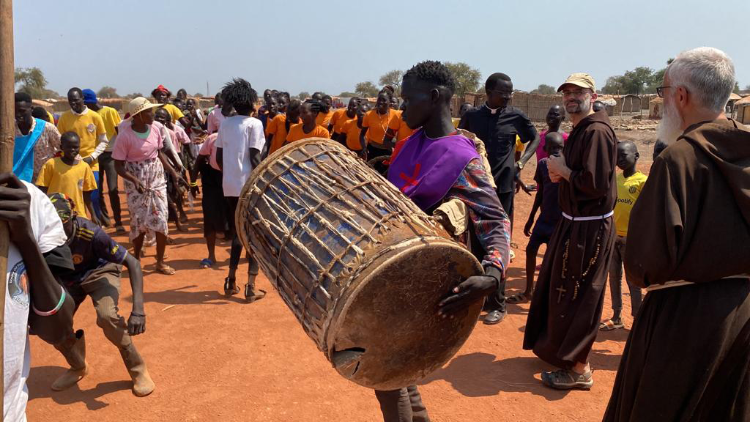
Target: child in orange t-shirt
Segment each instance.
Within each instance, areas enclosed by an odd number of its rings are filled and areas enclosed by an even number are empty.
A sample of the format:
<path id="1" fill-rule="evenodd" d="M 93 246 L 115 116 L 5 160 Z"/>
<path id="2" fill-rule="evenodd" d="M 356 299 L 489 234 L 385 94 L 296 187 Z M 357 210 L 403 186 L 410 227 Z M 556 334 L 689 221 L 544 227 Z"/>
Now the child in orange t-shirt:
<path id="1" fill-rule="evenodd" d="M 325 128 L 330 131 L 330 126 L 331 122 L 334 112 L 332 109 L 332 103 L 333 101 L 331 95 L 323 95 L 320 101 L 320 109 L 318 114 L 316 118 L 316 124 Z"/>
<path id="2" fill-rule="evenodd" d="M 296 99 L 289 101 L 289 103 L 286 107 L 286 113 L 281 113 L 272 119 L 267 128 L 266 132 L 267 143 L 269 146 L 268 154 L 273 153 L 286 143 L 287 136 L 291 127 L 299 123 L 300 123 L 300 101 Z"/>
<path id="3" fill-rule="evenodd" d="M 319 102 L 312 100 L 306 100 L 300 107 L 300 118 L 302 122 L 291 127 L 286 138 L 286 143 L 289 143 L 304 139 L 316 137 L 325 138 L 330 138 L 330 134 L 327 129 L 317 124 L 316 120 L 321 109 L 321 105 Z"/>
<path id="4" fill-rule="evenodd" d="M 390 155 L 392 149 L 392 145 L 385 145 L 384 140 L 391 118 L 394 114 L 390 107 L 391 103 L 392 95 L 389 91 L 384 89 L 378 95 L 375 109 L 367 113 L 364 118 L 362 124 L 361 136 L 365 139 L 367 147 L 367 155 L 369 159 L 385 155 Z"/>
<path id="5" fill-rule="evenodd" d="M 361 125 L 365 114 L 369 111 L 370 107 L 366 100 L 359 103 L 356 112 L 356 117 L 347 121 L 341 129 L 341 132 L 337 140 L 351 150 L 358 153 L 361 158 L 364 158 L 365 152 L 361 144 Z"/>

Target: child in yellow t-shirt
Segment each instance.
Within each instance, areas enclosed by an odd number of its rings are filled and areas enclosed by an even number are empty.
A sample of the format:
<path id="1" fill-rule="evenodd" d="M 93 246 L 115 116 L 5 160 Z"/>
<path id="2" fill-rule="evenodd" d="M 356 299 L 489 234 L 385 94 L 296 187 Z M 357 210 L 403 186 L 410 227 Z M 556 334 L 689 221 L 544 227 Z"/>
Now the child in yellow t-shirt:
<path id="1" fill-rule="evenodd" d="M 636 165 L 639 155 L 636 145 L 632 142 L 627 141 L 618 143 L 617 150 L 617 165 L 622 171 L 617 177 L 617 200 L 614 212 L 614 218 L 616 229 L 616 238 L 609 273 L 609 279 L 613 310 L 614 314 L 612 318 L 601 323 L 600 329 L 607 331 L 625 327 L 621 321 L 622 301 L 621 285 L 623 272 L 623 264 L 630 213 L 647 180 L 647 176 L 636 170 Z M 642 293 L 640 288 L 628 282 L 625 278 L 630 291 L 631 301 L 631 313 L 634 318 L 637 314 L 642 301 Z"/>
<path id="2" fill-rule="evenodd" d="M 62 193 L 73 199 L 76 213 L 83 218 L 88 214 L 90 220 L 96 224 L 99 224 L 95 214 L 91 197 L 92 192 L 98 188 L 93 172 L 88 164 L 77 159 L 80 149 L 80 137 L 74 132 L 66 132 L 61 137 L 62 156 L 50 159 L 43 166 L 37 180 L 37 185 L 45 194 Z"/>

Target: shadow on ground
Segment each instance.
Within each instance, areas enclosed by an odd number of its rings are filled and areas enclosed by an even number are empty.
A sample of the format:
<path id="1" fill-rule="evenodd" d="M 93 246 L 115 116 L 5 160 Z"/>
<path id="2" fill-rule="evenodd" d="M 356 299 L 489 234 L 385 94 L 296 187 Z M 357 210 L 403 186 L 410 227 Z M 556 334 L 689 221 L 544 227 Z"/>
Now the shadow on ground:
<path id="1" fill-rule="evenodd" d="M 498 361 L 494 355 L 478 352 L 456 357 L 446 366 L 434 372 L 420 382 L 421 386 L 437 380 L 444 380 L 451 384 L 454 389 L 466 397 L 487 397 L 497 395 L 501 392 L 526 392 L 543 397 L 549 401 L 560 400 L 566 396 L 567 392 L 548 389 L 542 385 L 536 374 L 549 369 L 548 365 L 534 357 L 515 357 Z"/>
<path id="2" fill-rule="evenodd" d="M 66 368 L 49 366 L 31 368 L 29 378 L 36 381 L 28 383 L 29 395 L 29 401 L 37 399 L 50 398 L 58 404 L 63 405 L 68 405 L 81 402 L 85 404 L 88 410 L 98 410 L 109 406 L 109 404 L 100 400 L 103 397 L 118 391 L 129 390 L 132 388 L 132 381 L 128 380 L 116 381 L 101 383 L 90 389 L 85 390 L 81 390 L 78 384 L 64 391 L 59 392 L 53 391 L 50 387 L 54 380 L 65 372 Z"/>

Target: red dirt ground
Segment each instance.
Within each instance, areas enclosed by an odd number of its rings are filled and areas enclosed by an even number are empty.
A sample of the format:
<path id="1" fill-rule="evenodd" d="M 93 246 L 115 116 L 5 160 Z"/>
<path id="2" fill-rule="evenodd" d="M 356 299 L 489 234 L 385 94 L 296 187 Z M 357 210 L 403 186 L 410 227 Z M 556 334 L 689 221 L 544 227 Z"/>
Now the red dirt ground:
<path id="1" fill-rule="evenodd" d="M 217 269 L 198 269 L 199 261 L 206 256 L 199 219 L 201 210 L 195 207 L 187 233 L 171 232 L 177 244 L 168 247 L 168 263 L 179 271 L 170 277 L 154 272 L 154 248 L 148 248 L 144 263 L 147 332 L 134 339 L 158 388 L 147 398 L 137 398 L 131 394 L 131 382 L 118 353 L 95 324 L 94 309 L 89 303 L 83 304 L 76 315 L 76 327 L 86 330 L 89 374 L 75 387 L 63 392 L 54 392 L 48 387 L 65 369 L 65 361 L 53 347 L 32 336 L 32 368 L 28 384 L 30 396 L 27 412 L 30 421 L 57 420 L 136 421 L 191 420 L 210 421 L 382 421 L 373 392 L 341 378 L 317 349 L 264 276 L 259 278 L 259 287 L 270 292 L 264 300 L 248 305 L 238 297 L 226 299 L 220 292 L 228 263 L 228 242 L 217 244 Z M 475 421 L 601 421 L 629 330 L 600 333 L 590 356 L 595 382 L 592 391 L 558 392 L 541 386 L 539 373 L 551 367 L 521 348 L 528 305 L 509 305 L 509 316 L 497 327 L 478 323 L 473 334 L 454 359 L 419 383 L 423 398 L 434 422 Z M 508 292 L 513 293 L 523 290 L 526 237 L 521 233 L 533 199 L 522 192 L 517 196 L 516 223 L 516 258 L 509 270 Z M 126 275 L 122 282 L 121 314 L 127 318 L 131 309 L 131 290 Z M 644 172 L 650 164 L 650 149 L 639 142 Z M 623 297 L 625 327 L 631 327 L 629 299 Z M 530 165 L 522 175 L 527 182 L 533 178 L 534 165 Z M 611 315 L 610 299 L 607 291 L 603 318 Z M 127 237 L 115 237 L 126 245 Z M 247 270 L 243 262 L 240 272 Z"/>

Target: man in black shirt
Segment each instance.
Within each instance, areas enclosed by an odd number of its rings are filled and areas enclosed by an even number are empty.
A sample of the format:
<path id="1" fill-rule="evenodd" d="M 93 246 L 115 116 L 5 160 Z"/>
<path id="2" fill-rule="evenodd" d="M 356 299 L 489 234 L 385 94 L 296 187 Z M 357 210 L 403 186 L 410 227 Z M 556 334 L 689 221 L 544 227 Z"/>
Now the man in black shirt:
<path id="1" fill-rule="evenodd" d="M 487 101 L 482 107 L 467 111 L 459 122 L 459 128 L 467 130 L 477 135 L 485 144 L 497 190 L 497 194 L 504 209 L 511 219 L 513 214 L 513 200 L 515 189 L 514 183 L 516 176 L 535 152 L 539 142 L 539 135 L 529 118 L 520 110 L 509 105 L 513 92 L 513 85 L 510 77 L 502 73 L 494 73 L 487 80 L 485 86 Z M 505 318 L 505 282 L 502 281 L 496 294 L 489 297 L 487 305 L 488 313 L 484 320 L 484 324 L 497 324 Z M 527 147 L 518 162 L 514 163 L 514 157 L 516 134 Z"/>

